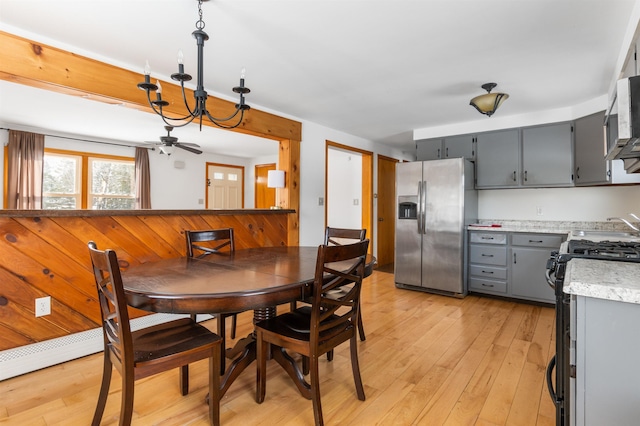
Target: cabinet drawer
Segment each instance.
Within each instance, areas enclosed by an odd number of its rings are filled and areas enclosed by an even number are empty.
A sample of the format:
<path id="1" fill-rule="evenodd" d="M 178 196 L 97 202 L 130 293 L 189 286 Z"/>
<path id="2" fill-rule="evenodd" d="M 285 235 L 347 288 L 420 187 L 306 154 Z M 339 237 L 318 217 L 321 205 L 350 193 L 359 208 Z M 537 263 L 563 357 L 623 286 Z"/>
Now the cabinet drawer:
<path id="1" fill-rule="evenodd" d="M 506 233 L 488 232 L 472 232 L 470 236 L 470 242 L 473 243 L 493 244 L 506 245 L 507 237 Z"/>
<path id="2" fill-rule="evenodd" d="M 564 239 L 562 235 L 551 234 L 547 235 L 543 234 L 525 234 L 515 233 L 511 235 L 511 245 L 534 247 L 538 247 L 559 248 Z"/>
<path id="3" fill-rule="evenodd" d="M 479 265 L 471 265 L 469 271 L 470 275 L 480 277 L 495 279 L 507 279 L 507 268 L 502 268 L 489 266 Z"/>
<path id="4" fill-rule="evenodd" d="M 505 281 L 498 281 L 482 279 L 472 278 L 469 281 L 469 289 L 473 291 L 474 290 L 484 292 L 500 293 L 507 294 L 507 285 Z"/>
<path id="5" fill-rule="evenodd" d="M 497 247 L 473 245 L 470 248 L 469 259 L 471 263 L 478 263 L 492 265 L 506 266 L 506 247 Z"/>

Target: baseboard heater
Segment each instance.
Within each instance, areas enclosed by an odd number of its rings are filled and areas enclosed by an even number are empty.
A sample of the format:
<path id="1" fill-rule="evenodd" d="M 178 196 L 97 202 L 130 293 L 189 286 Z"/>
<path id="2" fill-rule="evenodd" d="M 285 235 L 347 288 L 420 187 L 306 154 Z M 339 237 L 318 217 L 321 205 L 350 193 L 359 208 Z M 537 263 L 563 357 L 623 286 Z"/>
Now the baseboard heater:
<path id="1" fill-rule="evenodd" d="M 7 379 L 96 353 L 101 352 L 103 348 L 102 328 L 96 328 L 87 331 L 76 333 L 66 336 L 6 350 L 0 352 L 0 381 Z M 132 331 L 173 320 L 188 315 L 158 314 L 153 314 L 131 320 L 131 327 Z M 198 315 L 198 322 L 212 318 L 210 315 Z"/>

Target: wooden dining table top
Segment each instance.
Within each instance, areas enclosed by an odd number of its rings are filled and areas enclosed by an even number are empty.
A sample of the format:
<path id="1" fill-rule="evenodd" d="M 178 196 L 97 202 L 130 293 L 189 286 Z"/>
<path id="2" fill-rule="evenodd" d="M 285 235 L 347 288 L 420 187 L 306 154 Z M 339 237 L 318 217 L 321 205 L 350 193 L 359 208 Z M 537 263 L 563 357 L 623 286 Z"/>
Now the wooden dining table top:
<path id="1" fill-rule="evenodd" d="M 147 311 L 167 313 L 231 313 L 277 305 L 304 298 L 309 292 L 314 279 L 318 247 L 295 247 L 267 247 L 243 249 L 230 253 L 213 254 L 200 259 L 186 257 L 165 259 L 134 266 L 123 272 L 124 287 L 129 305 Z M 371 275 L 375 263 L 375 257 L 368 254 L 365 275 Z"/>

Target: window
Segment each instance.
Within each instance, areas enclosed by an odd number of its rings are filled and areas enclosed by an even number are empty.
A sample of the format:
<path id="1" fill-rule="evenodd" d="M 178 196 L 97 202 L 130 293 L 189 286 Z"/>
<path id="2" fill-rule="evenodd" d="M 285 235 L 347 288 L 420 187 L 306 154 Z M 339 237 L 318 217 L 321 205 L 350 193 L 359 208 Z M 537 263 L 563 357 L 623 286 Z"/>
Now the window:
<path id="1" fill-rule="evenodd" d="M 44 162 L 43 209 L 135 209 L 135 161 L 130 158 L 57 150 L 45 149 Z"/>

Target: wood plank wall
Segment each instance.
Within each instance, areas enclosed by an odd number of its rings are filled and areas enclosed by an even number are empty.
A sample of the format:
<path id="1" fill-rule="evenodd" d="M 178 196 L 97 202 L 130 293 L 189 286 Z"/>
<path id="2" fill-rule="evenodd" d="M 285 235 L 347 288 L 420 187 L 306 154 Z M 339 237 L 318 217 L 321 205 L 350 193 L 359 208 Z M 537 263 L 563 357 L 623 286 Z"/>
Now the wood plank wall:
<path id="1" fill-rule="evenodd" d="M 88 211 L 68 215 L 51 213 L 36 216 L 32 213 L 25 215 L 0 214 L 0 351 L 100 327 L 99 309 L 87 246 L 87 241 L 94 240 L 101 249 L 111 248 L 116 251 L 123 268 L 159 259 L 184 256 L 186 252 L 184 230 L 234 227 L 236 249 L 253 247 L 287 245 L 288 211 L 255 210 L 230 212 L 194 211 L 139 212 L 98 214 Z M 51 315 L 35 318 L 35 298 L 51 295 Z M 132 318 L 148 314 L 142 311 L 131 309 Z"/>

